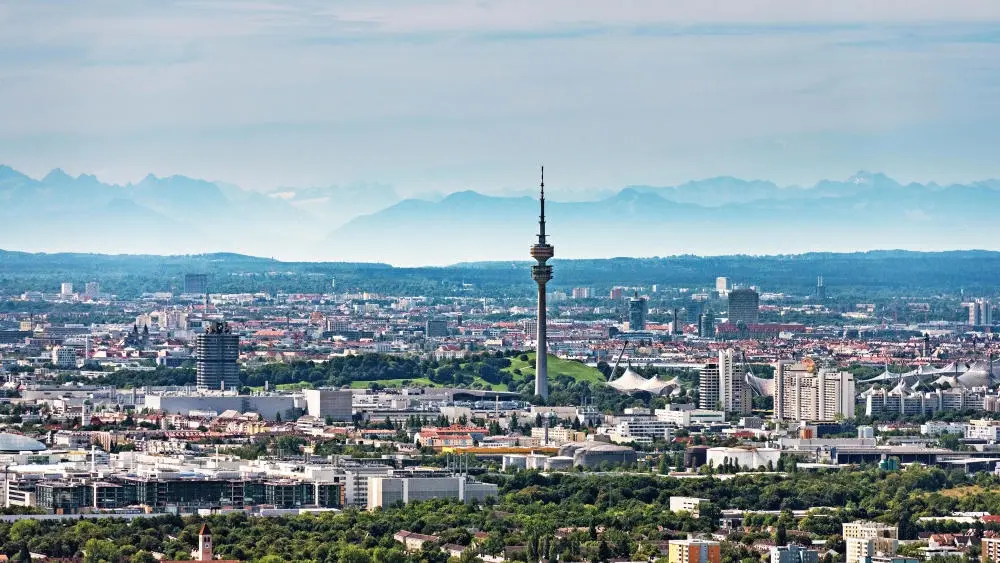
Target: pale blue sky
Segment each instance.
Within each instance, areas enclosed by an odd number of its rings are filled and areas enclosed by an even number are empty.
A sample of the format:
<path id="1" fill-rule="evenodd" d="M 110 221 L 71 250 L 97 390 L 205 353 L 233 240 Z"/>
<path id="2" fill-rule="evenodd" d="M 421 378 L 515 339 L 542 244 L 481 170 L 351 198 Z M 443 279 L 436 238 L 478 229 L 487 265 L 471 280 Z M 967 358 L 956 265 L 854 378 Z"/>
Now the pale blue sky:
<path id="1" fill-rule="evenodd" d="M 720 174 L 810 184 L 821 178 L 844 178 L 859 169 L 881 170 L 901 180 L 952 182 L 1000 176 L 1000 3 L 995 0 L 824 0 L 534 0 L 484 1 L 350 0 L 309 2 L 23 1 L 0 3 L 0 161 L 37 176 L 58 165 L 73 173 L 94 173 L 105 181 L 136 181 L 150 172 L 221 180 L 256 189 L 369 181 L 392 184 L 403 193 L 473 189 L 487 192 L 533 185 L 538 162 L 545 161 L 553 184 L 563 189 L 614 188 L 630 184 L 666 185 Z"/>

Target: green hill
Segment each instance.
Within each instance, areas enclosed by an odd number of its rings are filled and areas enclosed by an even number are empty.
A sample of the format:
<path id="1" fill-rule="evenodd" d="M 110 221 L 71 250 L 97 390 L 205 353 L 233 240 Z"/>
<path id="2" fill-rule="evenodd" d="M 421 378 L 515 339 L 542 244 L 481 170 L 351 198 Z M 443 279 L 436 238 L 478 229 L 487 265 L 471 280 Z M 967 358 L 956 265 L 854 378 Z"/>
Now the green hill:
<path id="1" fill-rule="evenodd" d="M 561 359 L 549 354 L 548 359 L 548 369 L 550 379 L 560 375 L 566 375 L 578 381 L 586 381 L 592 383 L 605 383 L 605 378 L 601 372 L 580 362 Z M 535 374 L 535 352 L 526 353 L 527 361 L 520 360 L 521 356 L 511 357 L 511 366 L 502 370 L 513 375 L 516 381 L 534 380 Z M 514 370 L 520 370 L 520 375 L 516 374 Z"/>

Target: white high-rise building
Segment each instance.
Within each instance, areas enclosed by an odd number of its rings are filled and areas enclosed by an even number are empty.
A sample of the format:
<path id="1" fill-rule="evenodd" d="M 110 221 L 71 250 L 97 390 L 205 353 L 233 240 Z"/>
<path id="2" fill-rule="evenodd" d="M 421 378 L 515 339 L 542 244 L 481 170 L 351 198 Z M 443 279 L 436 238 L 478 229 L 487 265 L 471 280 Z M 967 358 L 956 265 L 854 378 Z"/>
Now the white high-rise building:
<path id="1" fill-rule="evenodd" d="M 982 298 L 978 298 L 964 304 L 968 309 L 968 324 L 972 326 L 990 326 L 993 324 L 992 313 L 993 308 L 990 300 Z"/>
<path id="2" fill-rule="evenodd" d="M 73 296 L 73 284 L 69 282 L 62 282 L 61 285 L 60 295 L 64 297 Z"/>
<path id="3" fill-rule="evenodd" d="M 722 297 L 726 297 L 728 295 L 730 287 L 729 281 L 727 277 L 717 277 L 715 284 L 715 289 L 718 294 Z"/>
<path id="4" fill-rule="evenodd" d="M 714 410 L 744 414 L 750 414 L 752 410 L 752 401 L 751 390 L 744 380 L 744 369 L 742 364 L 738 364 L 733 350 L 720 350 L 717 363 L 710 363 L 701 370 L 699 377 L 699 405 L 701 409 Z"/>
<path id="5" fill-rule="evenodd" d="M 898 528 L 879 523 L 862 521 L 843 523 L 843 535 L 846 545 L 845 563 L 866 563 L 867 559 L 879 554 L 886 555 L 895 554 L 898 549 Z"/>
<path id="6" fill-rule="evenodd" d="M 778 362 L 775 368 L 774 419 L 778 421 L 830 421 L 840 418 L 853 418 L 855 414 L 855 383 L 853 373 L 822 369 L 812 374 L 803 363 Z"/>

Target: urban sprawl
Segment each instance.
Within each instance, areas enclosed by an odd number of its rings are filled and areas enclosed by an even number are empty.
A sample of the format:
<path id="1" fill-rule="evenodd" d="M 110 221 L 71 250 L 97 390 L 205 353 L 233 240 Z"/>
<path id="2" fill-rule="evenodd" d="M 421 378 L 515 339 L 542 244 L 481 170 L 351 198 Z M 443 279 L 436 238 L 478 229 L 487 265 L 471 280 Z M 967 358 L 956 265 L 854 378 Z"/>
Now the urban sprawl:
<path id="1" fill-rule="evenodd" d="M 0 322 L 2 504 L 4 552 L 62 561 L 95 553 L 103 539 L 91 537 L 78 548 L 49 546 L 22 531 L 30 526 L 62 526 L 169 518 L 196 533 L 155 540 L 146 551 L 159 560 L 257 557 L 218 532 L 234 514 L 255 521 L 331 517 L 357 512 L 396 514 L 372 541 L 400 560 L 596 560 L 707 563 L 769 559 L 773 563 L 907 563 L 924 559 L 996 561 L 1000 548 L 1000 423 L 994 309 L 990 296 L 935 297 L 896 303 L 894 311 L 875 303 L 836 304 L 820 276 L 809 295 L 770 293 L 750 280 L 706 279 L 702 287 L 633 286 L 550 288 L 555 250 L 546 233 L 543 191 L 538 239 L 530 250 L 537 299 L 476 296 L 475 286 L 453 296 L 387 295 L 329 286 L 327 293 L 212 293 L 213 276 L 195 271 L 183 275 L 180 291 L 149 293 L 128 300 L 102 291 L 100 280 L 67 280 L 57 293 L 31 290 L 5 296 Z M 583 507 L 527 527 L 517 510 L 557 511 L 562 501 Z M 406 517 L 408 507 L 425 505 L 456 514 L 456 522 Z M 68 306 L 102 313 L 93 320 L 64 318 Z M 640 519 L 605 497 L 612 494 L 631 511 L 656 507 Z M 142 559 L 137 550 L 116 557 Z"/>

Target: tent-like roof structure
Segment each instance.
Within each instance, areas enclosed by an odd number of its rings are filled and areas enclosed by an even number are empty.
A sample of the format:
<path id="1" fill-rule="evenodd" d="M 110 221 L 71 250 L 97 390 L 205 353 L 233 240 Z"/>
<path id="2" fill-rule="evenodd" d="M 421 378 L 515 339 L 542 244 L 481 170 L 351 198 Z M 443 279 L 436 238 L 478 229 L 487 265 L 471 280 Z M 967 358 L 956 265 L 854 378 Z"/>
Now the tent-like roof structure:
<path id="1" fill-rule="evenodd" d="M 631 393 L 649 390 L 644 387 L 651 381 L 644 378 L 636 372 L 629 366 L 620 377 L 608 383 L 609 386 L 623 393 Z"/>
<path id="2" fill-rule="evenodd" d="M 953 388 L 989 387 L 1000 381 L 1000 368 L 994 366 L 992 370 L 989 362 L 981 361 L 968 365 L 961 363 L 952 362 L 940 368 L 927 365 L 922 365 L 915 369 L 904 373 L 893 373 L 886 370 L 876 376 L 859 383 L 897 383 L 896 388 L 902 383 L 911 388 L 916 387 L 921 384 L 940 385 L 946 384 Z"/>
<path id="3" fill-rule="evenodd" d="M 680 390 L 679 381 L 675 378 L 671 380 L 664 380 L 659 375 L 655 375 L 649 379 L 642 385 L 642 389 L 656 395 L 668 395 L 679 394 Z"/>

